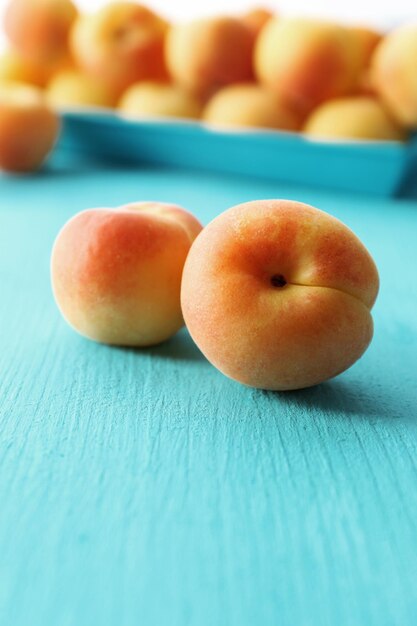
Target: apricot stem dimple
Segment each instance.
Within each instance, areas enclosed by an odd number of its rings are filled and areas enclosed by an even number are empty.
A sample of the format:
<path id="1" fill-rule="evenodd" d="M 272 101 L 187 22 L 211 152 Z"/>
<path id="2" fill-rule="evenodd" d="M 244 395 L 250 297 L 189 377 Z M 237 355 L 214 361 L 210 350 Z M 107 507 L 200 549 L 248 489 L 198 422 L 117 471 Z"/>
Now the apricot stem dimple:
<path id="1" fill-rule="evenodd" d="M 287 284 L 287 282 L 285 278 L 282 274 L 274 274 L 270 279 L 271 285 L 274 287 L 282 288 L 283 287 Z"/>

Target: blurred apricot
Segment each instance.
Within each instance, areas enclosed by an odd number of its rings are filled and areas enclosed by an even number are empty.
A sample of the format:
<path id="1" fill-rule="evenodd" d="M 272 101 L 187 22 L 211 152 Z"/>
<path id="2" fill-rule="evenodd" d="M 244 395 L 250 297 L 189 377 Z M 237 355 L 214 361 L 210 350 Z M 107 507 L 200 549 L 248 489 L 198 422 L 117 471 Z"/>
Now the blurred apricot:
<path id="1" fill-rule="evenodd" d="M 56 108 L 62 108 L 84 106 L 113 107 L 115 104 L 115 99 L 110 89 L 105 84 L 94 77 L 85 74 L 79 71 L 67 71 L 58 73 L 52 78 L 47 87 L 46 96 L 49 103 Z"/>
<path id="2" fill-rule="evenodd" d="M 119 104 L 120 111 L 127 116 L 135 118 L 164 117 L 191 118 L 195 119 L 200 117 L 202 108 L 201 102 L 194 96 L 176 85 L 146 81 L 132 85 L 124 94 Z"/>
<path id="3" fill-rule="evenodd" d="M 77 10 L 72 0 L 11 0 L 5 12 L 4 25 L 6 33 L 12 44 L 21 55 L 35 61 L 45 63 L 49 66 L 60 65 L 69 56 L 68 43 L 68 38 L 71 27 L 77 15 Z"/>
<path id="4" fill-rule="evenodd" d="M 399 122 L 410 128 L 417 128 L 417 23 L 402 26 L 394 30 L 385 37 L 377 47 L 371 61 L 371 80 L 373 86 L 391 112 Z"/>
<path id="5" fill-rule="evenodd" d="M 306 134 L 317 138 L 332 139 L 341 139 L 394 140 L 401 141 L 406 138 L 406 133 L 388 114 L 380 102 L 375 98 L 363 96 L 353 96 L 355 97 L 342 98 L 329 101 L 322 104 L 308 118 L 303 129 Z"/>
<path id="6" fill-rule="evenodd" d="M 44 87 L 48 79 L 48 73 L 42 65 L 34 62 L 26 57 L 23 57 L 13 50 L 8 50 L 0 55 L 0 82 L 7 81 L 21 82 L 40 87 Z"/>
<path id="7" fill-rule="evenodd" d="M 164 60 L 164 41 L 168 26 L 165 20 L 146 7 L 132 2 L 111 2 L 92 14 L 82 16 L 77 20 L 71 35 L 71 48 L 78 64 L 86 72 L 97 77 L 108 84 L 115 96 L 119 96 L 129 86 L 138 80 L 164 80 L 168 76 Z"/>
<path id="8" fill-rule="evenodd" d="M 187 90 L 203 98 L 209 97 L 218 89 L 228 84 L 251 80 L 253 76 L 252 64 L 253 36 L 249 28 L 240 19 L 229 17 L 216 17 L 197 20 L 181 25 L 173 26 L 168 35 L 166 45 L 166 61 L 173 80 Z"/>
<path id="9" fill-rule="evenodd" d="M 9 82 L 0 84 L 0 168 L 12 172 L 26 172 L 35 170 L 39 168 L 53 147 L 57 139 L 60 126 L 59 118 L 48 106 L 41 91 L 33 86 Z"/>
<path id="10" fill-rule="evenodd" d="M 242 20 L 251 31 L 255 40 L 262 29 L 265 25 L 274 15 L 271 10 L 262 7 L 258 7 L 252 9 L 248 11 L 242 16 Z"/>
<path id="11" fill-rule="evenodd" d="M 276 93 L 292 107 L 303 113 L 308 113 L 316 106 L 327 99 L 348 94 L 354 88 L 357 72 L 357 56 L 352 48 L 352 39 L 346 29 L 339 25 L 328 22 L 296 18 L 274 18 L 269 20 L 259 35 L 255 49 L 255 69 L 259 80 Z"/>
<path id="12" fill-rule="evenodd" d="M 300 119 L 297 114 L 282 103 L 277 96 L 260 85 L 252 84 L 237 84 L 223 88 L 215 94 L 205 107 L 203 114 L 203 119 L 213 125 L 227 127 L 258 127 L 288 130 L 296 130 L 300 128 Z"/>

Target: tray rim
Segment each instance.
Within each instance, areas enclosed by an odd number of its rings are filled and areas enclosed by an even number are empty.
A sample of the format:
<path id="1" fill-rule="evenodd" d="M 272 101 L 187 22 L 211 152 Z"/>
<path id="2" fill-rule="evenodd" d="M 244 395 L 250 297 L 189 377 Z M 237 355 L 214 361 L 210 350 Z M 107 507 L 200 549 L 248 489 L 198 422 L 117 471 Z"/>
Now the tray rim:
<path id="1" fill-rule="evenodd" d="M 198 119 L 193 119 L 163 116 L 154 117 L 150 116 L 141 118 L 130 116 L 109 108 L 96 106 L 75 106 L 62 108 L 59 112 L 63 119 L 85 121 L 110 125 L 126 125 L 138 128 L 193 131 L 201 132 L 209 134 L 248 138 L 292 139 L 304 143 L 345 148 L 354 147 L 366 148 L 385 147 L 393 148 L 401 152 L 406 151 L 417 142 L 417 136 L 411 135 L 407 141 L 391 140 L 347 139 L 313 138 L 300 131 L 294 131 L 253 127 L 229 127 L 211 124 Z"/>

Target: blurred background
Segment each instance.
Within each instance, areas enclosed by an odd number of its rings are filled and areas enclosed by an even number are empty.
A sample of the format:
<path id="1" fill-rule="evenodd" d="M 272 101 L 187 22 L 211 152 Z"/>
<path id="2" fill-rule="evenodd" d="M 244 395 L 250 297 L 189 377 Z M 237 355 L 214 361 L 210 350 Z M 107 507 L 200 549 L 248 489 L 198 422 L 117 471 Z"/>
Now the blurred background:
<path id="1" fill-rule="evenodd" d="M 344 181 L 348 168 L 357 187 L 371 190 L 391 173 L 390 191 L 396 189 L 402 165 L 416 162 L 417 95 L 415 79 L 417 51 L 417 0 L 399 0 L 392 4 L 375 0 L 354 0 L 342 3 L 325 0 L 280 0 L 274 1 L 238 0 L 204 2 L 153 0 L 148 2 L 96 0 L 0 0 L 0 71 L 2 136 L 0 146 L 0 168 L 9 171 L 29 171 L 39 168 L 60 136 L 59 148 L 76 135 L 85 141 L 80 149 L 104 158 L 109 145 L 116 159 L 117 147 L 100 133 L 88 134 L 100 121 L 96 115 L 113 114 L 122 157 L 152 163 L 192 165 L 209 151 L 198 149 L 195 136 L 191 142 L 187 164 L 178 160 L 186 152 L 183 136 L 171 160 L 172 142 L 161 135 L 163 124 L 156 129 L 162 145 L 160 150 L 154 135 L 146 147 L 143 138 L 130 143 L 121 137 L 124 122 L 174 122 L 200 122 L 193 127 L 219 131 L 241 129 L 274 131 L 275 159 L 291 133 L 296 156 L 291 171 L 310 171 L 311 181 L 317 181 L 317 167 L 300 167 L 302 156 L 311 148 L 299 142 L 300 137 L 320 143 L 367 142 L 379 142 L 378 158 L 385 169 L 372 172 L 354 157 L 355 168 L 342 163 L 340 172 Z M 287 181 L 283 160 L 269 172 L 266 151 L 247 165 L 252 174 L 257 160 L 265 177 L 279 174 Z M 215 142 L 224 140 L 212 135 L 207 168 L 218 164 L 219 155 L 226 151 Z M 88 114 L 88 123 L 74 133 L 72 114 Z M 241 163 L 240 148 L 226 159 L 226 165 Z M 312 148 L 312 164 L 317 163 L 315 151 L 321 156 L 327 148 Z M 334 174 L 325 176 L 329 184 L 335 181 Z M 369 163 L 364 149 L 358 155 Z"/>
<path id="2" fill-rule="evenodd" d="M 416 0 L 397 0 L 393 2 L 386 2 L 379 0 L 352 0 L 348 2 L 337 2 L 330 0 L 280 0 L 265 2 L 256 2 L 248 0 L 205 0 L 198 2 L 190 0 L 178 0 L 174 4 L 164 0 L 154 0 L 145 3 L 173 19 L 187 19 L 194 16 L 243 11 L 259 5 L 290 15 L 302 14 L 307 16 L 326 17 L 356 22 L 365 22 L 380 28 L 389 28 L 413 17 L 417 19 L 417 11 Z M 76 5 L 86 11 L 93 11 L 108 3 L 108 0 L 77 0 Z M 0 0 L 0 16 L 3 13 L 8 0 Z M 4 32 L 0 32 L 0 45 L 5 46 Z"/>

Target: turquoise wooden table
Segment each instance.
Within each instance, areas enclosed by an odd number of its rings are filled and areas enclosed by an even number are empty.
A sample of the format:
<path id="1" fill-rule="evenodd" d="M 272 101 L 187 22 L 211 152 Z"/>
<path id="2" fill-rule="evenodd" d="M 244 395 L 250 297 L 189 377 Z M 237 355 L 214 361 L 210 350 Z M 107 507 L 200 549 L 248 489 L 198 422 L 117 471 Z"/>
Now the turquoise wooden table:
<path id="1" fill-rule="evenodd" d="M 386 200 L 219 175 L 158 169 L 75 168 L 53 164 L 43 174 L 22 178 L 0 177 L 0 388 L 0 625 L 5 626 L 329 626 L 409 626 L 417 624 L 417 200 Z M 377 261 L 381 277 L 381 292 L 374 311 L 375 338 L 368 352 L 353 368 L 336 379 L 312 389 L 287 394 L 250 390 L 221 376 L 203 357 L 184 330 L 165 345 L 145 350 L 118 349 L 95 344 L 76 335 L 61 319 L 52 298 L 49 280 L 49 250 L 60 227 L 73 213 L 88 207 L 148 199 L 176 202 L 195 212 L 205 222 L 237 202 L 266 197 L 287 197 L 311 203 L 339 217 L 361 237 Z"/>

